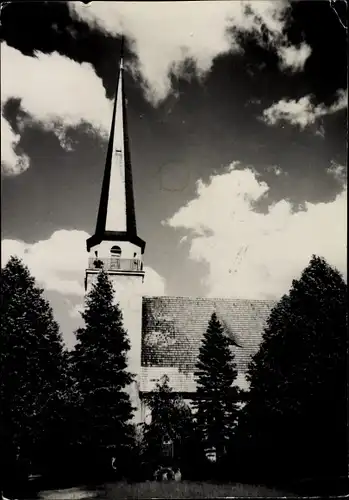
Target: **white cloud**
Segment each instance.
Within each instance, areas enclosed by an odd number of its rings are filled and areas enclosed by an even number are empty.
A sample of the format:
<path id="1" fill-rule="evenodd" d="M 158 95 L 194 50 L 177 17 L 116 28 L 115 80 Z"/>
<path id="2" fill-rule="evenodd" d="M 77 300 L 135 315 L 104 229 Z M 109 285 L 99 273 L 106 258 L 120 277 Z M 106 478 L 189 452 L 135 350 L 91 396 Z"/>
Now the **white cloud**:
<path id="1" fill-rule="evenodd" d="M 289 69 L 294 72 L 300 71 L 304 69 L 305 63 L 311 54 L 311 48 L 307 44 L 303 42 L 300 46 L 281 46 L 278 48 L 278 52 L 280 59 L 280 64 L 283 69 Z"/>
<path id="2" fill-rule="evenodd" d="M 2 261 L 5 264 L 11 255 L 16 255 L 23 260 L 38 281 L 42 284 L 45 289 L 55 291 L 67 295 L 84 296 L 84 275 L 88 258 L 86 251 L 86 240 L 89 236 L 87 232 L 75 230 L 59 230 L 54 232 L 50 238 L 31 244 L 16 240 L 7 239 L 3 240 L 1 249 Z M 145 267 L 144 294 L 151 295 L 163 295 L 165 291 L 165 281 L 153 268 Z"/>
<path id="3" fill-rule="evenodd" d="M 16 149 L 20 139 L 20 135 L 15 133 L 7 120 L 1 114 L 1 161 L 5 168 L 8 174 L 18 174 L 24 172 L 29 166 L 29 159 L 27 155 L 23 154 L 17 154 Z"/>
<path id="4" fill-rule="evenodd" d="M 145 274 L 144 283 L 142 287 L 144 295 L 153 296 L 161 296 L 165 295 L 165 289 L 166 287 L 164 278 L 159 275 L 155 270 L 149 267 L 145 266 L 144 271 L 145 269 Z"/>
<path id="5" fill-rule="evenodd" d="M 196 261 L 201 261 L 209 264 L 209 271 L 203 282 L 209 288 L 208 296 L 232 296 L 250 298 L 278 298 L 289 289 L 292 279 L 296 277 L 308 263 L 312 254 L 321 255 L 342 272 L 346 273 L 346 250 L 347 194 L 346 185 L 334 201 L 327 203 L 305 203 L 305 210 L 294 213 L 290 203 L 283 200 L 271 206 L 267 214 L 259 213 L 253 210 L 253 205 L 265 195 L 269 189 L 267 184 L 258 180 L 254 172 L 249 169 L 236 170 L 236 164 L 232 164 L 224 174 L 213 176 L 207 185 L 199 181 L 197 185 L 197 196 L 165 222 L 172 228 L 185 230 L 190 236 L 190 258 Z"/>
<path id="6" fill-rule="evenodd" d="M 273 46 L 279 55 L 281 67 L 296 70 L 301 70 L 312 49 L 304 44 L 297 48 L 289 44 L 284 35 L 290 5 L 288 1 L 258 0 L 254 1 L 158 2 L 91 2 L 86 5 L 81 2 L 68 2 L 72 15 L 86 22 L 92 27 L 112 35 L 123 34 L 134 41 L 133 47 L 138 56 L 140 63 L 139 69 L 148 87 L 147 92 L 148 98 L 155 103 L 164 98 L 171 89 L 169 70 L 180 72 L 183 67 L 181 63 L 187 56 L 195 61 L 198 74 L 202 75 L 209 71 L 213 60 L 217 55 L 230 51 L 239 51 L 240 47 L 236 35 L 236 31 L 255 33 L 261 44 L 264 44 L 262 34 L 266 35 L 268 45 Z"/>
<path id="7" fill-rule="evenodd" d="M 54 131 L 64 149 L 71 149 L 66 133 L 69 127 L 76 127 L 83 123 L 89 123 L 100 135 L 105 137 L 109 130 L 111 115 L 111 103 L 106 97 L 104 88 L 101 81 L 90 64 L 86 63 L 79 64 L 57 53 L 47 54 L 37 52 L 34 57 L 27 56 L 3 42 L 1 46 L 1 99 L 2 107 L 10 98 L 21 99 L 21 108 L 28 116 L 20 125 L 21 130 L 32 121 L 40 124 L 44 129 Z M 15 149 L 21 137 L 13 132 L 6 119 L 2 115 L 1 120 L 1 159 L 3 171 L 10 175 L 19 174 L 28 168 L 29 160 L 27 156 L 19 154 Z"/>
<path id="8" fill-rule="evenodd" d="M 265 44 L 262 33 L 267 36 L 267 43 L 277 51 L 282 68 L 301 69 L 311 50 L 304 44 L 299 47 L 290 46 L 285 38 L 284 31 L 289 11 L 289 2 L 283 1 L 270 1 L 220 2 L 215 1 L 199 2 L 92 2 L 85 6 L 82 2 L 69 2 L 69 7 L 73 15 L 114 36 L 122 32 L 134 41 L 134 48 L 140 63 L 134 70 L 142 75 L 149 100 L 156 103 L 163 99 L 171 90 L 169 75 L 171 69 L 176 73 L 184 72 L 183 62 L 187 56 L 195 61 L 198 75 L 203 76 L 211 67 L 213 60 L 218 54 L 240 50 L 235 31 L 255 33 L 261 44 Z M 21 109 L 28 115 L 22 123 L 22 129 L 33 121 L 56 134 L 63 148 L 71 150 L 72 146 L 67 135 L 67 129 L 86 123 L 103 136 L 108 133 L 111 114 L 111 104 L 106 97 L 102 83 L 89 63 L 80 64 L 55 52 L 51 54 L 35 53 L 35 57 L 28 56 L 2 42 L 1 47 L 1 102 L 3 106 L 10 98 L 21 99 Z M 20 139 L 2 115 L 1 123 L 2 171 L 9 176 L 21 173 L 29 167 L 29 158 L 17 148 Z"/>
<path id="9" fill-rule="evenodd" d="M 341 110 L 347 108 L 348 104 L 348 91 L 343 89 L 339 89 L 337 92 L 337 100 L 327 109 L 329 109 L 329 113 L 333 113 Z"/>
<path id="10" fill-rule="evenodd" d="M 346 108 L 347 106 L 347 90 L 339 89 L 337 93 L 336 99 L 331 106 L 326 107 L 324 104 L 314 105 L 311 101 L 311 96 L 309 95 L 303 97 L 298 100 L 288 99 L 282 99 L 263 111 L 262 120 L 269 125 L 275 125 L 281 122 L 287 122 L 294 126 L 298 126 L 303 129 L 310 125 L 313 125 L 320 117 L 331 114 Z"/>
<path id="11" fill-rule="evenodd" d="M 71 318 L 77 318 L 82 307 L 84 292 L 84 276 L 88 258 L 86 251 L 86 240 L 89 236 L 86 232 L 75 230 L 58 230 L 48 239 L 31 244 L 16 240 L 6 239 L 2 241 L 1 249 L 2 265 L 5 265 L 12 254 L 22 259 L 38 282 L 46 291 L 53 291 L 61 294 L 71 303 L 69 297 L 80 303 L 72 305 L 68 313 Z M 165 281 L 153 268 L 145 267 L 145 278 L 142 293 L 146 295 L 165 295 Z M 61 318 L 62 310 L 60 309 L 55 316 L 59 323 L 63 319 L 65 324 L 68 318 Z M 66 332 L 67 338 L 72 333 Z"/>
<path id="12" fill-rule="evenodd" d="M 283 175 L 287 175 L 287 172 L 285 172 L 277 165 L 272 165 L 268 167 L 267 166 L 267 171 L 270 172 L 274 173 L 274 175 L 278 176 Z"/>
<path id="13" fill-rule="evenodd" d="M 83 295 L 84 291 L 84 272 L 87 262 L 86 245 L 85 241 L 89 236 L 86 232 L 73 230 L 60 230 L 53 233 L 49 239 L 30 244 L 22 241 L 6 239 L 2 241 L 2 262 L 5 264 L 11 255 L 15 255 L 22 259 L 36 278 L 46 289 L 69 295 Z"/>
<path id="14" fill-rule="evenodd" d="M 334 176 L 337 181 L 339 181 L 339 183 L 343 184 L 347 182 L 347 167 L 338 163 L 334 161 L 332 161 L 330 166 L 327 170 L 328 173 Z"/>

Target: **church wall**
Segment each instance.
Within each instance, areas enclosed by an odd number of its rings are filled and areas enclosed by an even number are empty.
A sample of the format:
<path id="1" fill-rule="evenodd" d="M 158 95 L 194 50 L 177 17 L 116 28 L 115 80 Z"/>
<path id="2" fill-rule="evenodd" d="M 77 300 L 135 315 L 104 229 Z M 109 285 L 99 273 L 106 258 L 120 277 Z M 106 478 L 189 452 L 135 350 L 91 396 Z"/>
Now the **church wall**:
<path id="1" fill-rule="evenodd" d="M 149 407 L 146 403 L 144 399 L 142 399 L 141 402 L 141 421 L 147 424 L 150 424 L 151 422 L 151 411 Z"/>
<path id="2" fill-rule="evenodd" d="M 140 415 L 141 421 L 147 424 L 151 424 L 151 411 L 149 407 L 146 403 L 144 399 L 142 399 L 141 402 L 141 410 Z M 195 414 L 196 410 L 193 406 L 193 399 L 183 398 L 184 403 L 190 408 L 193 414 Z"/>
<path id="3" fill-rule="evenodd" d="M 140 390 L 143 392 L 151 392 L 155 389 L 156 383 L 160 380 L 162 376 L 167 375 L 169 378 L 169 385 L 175 392 L 190 393 L 196 393 L 196 381 L 193 372 L 183 372 L 177 367 L 166 367 L 152 366 L 148 367 L 142 366 L 141 370 Z M 241 389 L 248 390 L 248 385 L 244 373 L 238 373 L 237 378 L 233 385 L 238 385 Z"/>
<path id="4" fill-rule="evenodd" d="M 121 258 L 132 259 L 135 252 L 137 255 L 136 259 L 142 259 L 141 249 L 136 245 L 132 243 L 125 241 L 116 242 L 110 241 L 102 241 L 100 244 L 96 245 L 90 249 L 90 255 L 88 256 L 95 258 L 95 252 L 97 250 L 99 258 L 107 258 L 111 257 L 110 249 L 114 246 L 119 246 L 121 250 Z"/>
<path id="5" fill-rule="evenodd" d="M 109 278 L 112 282 L 115 293 L 115 303 L 119 303 L 123 316 L 123 322 L 124 326 L 127 331 L 130 342 L 130 350 L 128 353 L 128 370 L 135 375 L 136 383 L 126 391 L 131 395 L 133 405 L 139 406 L 139 390 L 141 367 L 141 339 L 142 317 L 142 286 L 143 276 L 131 273 L 127 274 L 116 274 L 108 273 Z M 87 272 L 87 294 L 93 283 L 97 281 L 98 272 Z M 140 420 L 140 407 L 135 418 Z"/>
<path id="6" fill-rule="evenodd" d="M 192 372 L 186 373 L 180 372 L 178 367 L 146 367 L 142 366 L 140 389 L 143 392 L 151 392 L 155 389 L 156 383 L 160 380 L 162 376 L 167 375 L 169 378 L 169 386 L 176 392 L 196 392 L 196 383 L 194 379 L 194 375 Z"/>

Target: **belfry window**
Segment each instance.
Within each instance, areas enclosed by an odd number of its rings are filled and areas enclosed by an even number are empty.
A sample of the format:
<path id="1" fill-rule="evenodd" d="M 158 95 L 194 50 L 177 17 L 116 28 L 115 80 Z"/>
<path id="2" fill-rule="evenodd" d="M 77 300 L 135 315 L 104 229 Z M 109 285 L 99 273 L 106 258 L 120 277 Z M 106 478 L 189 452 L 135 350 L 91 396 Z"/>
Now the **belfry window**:
<path id="1" fill-rule="evenodd" d="M 110 252 L 112 256 L 113 257 L 120 258 L 121 256 L 121 248 L 118 246 L 113 246 L 110 251 Z"/>
<path id="2" fill-rule="evenodd" d="M 111 258 L 110 269 L 116 269 L 116 270 L 120 269 L 120 264 L 121 264 L 120 260 L 121 254 L 121 248 L 118 246 L 113 246 L 110 251 L 111 255 Z"/>

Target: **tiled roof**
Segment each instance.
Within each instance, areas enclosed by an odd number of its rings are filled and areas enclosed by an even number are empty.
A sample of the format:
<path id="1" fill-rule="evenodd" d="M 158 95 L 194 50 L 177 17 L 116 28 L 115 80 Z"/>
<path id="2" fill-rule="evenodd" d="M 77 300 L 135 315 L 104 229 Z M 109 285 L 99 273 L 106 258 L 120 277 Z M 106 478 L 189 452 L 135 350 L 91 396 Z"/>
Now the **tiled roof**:
<path id="1" fill-rule="evenodd" d="M 275 301 L 267 300 L 253 300 L 222 298 L 213 299 L 208 298 L 170 297 L 165 296 L 161 297 L 143 297 L 142 354 L 142 367 L 177 367 L 179 372 L 191 374 L 195 366 L 202 337 L 206 330 L 211 316 L 214 311 L 228 334 L 235 344 L 233 350 L 239 372 L 244 373 L 251 356 L 258 350 L 264 326 Z"/>

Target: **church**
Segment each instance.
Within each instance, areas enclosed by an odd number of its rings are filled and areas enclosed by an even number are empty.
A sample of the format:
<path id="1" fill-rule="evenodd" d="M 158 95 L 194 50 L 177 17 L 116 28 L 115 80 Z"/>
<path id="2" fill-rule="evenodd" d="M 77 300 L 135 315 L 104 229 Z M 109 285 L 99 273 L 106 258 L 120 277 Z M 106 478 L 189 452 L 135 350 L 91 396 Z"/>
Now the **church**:
<path id="1" fill-rule="evenodd" d="M 128 355 L 128 370 L 136 375 L 135 381 L 129 389 L 133 406 L 137 408 L 134 418 L 136 424 L 145 421 L 148 412 L 142 396 L 153 391 L 156 383 L 166 374 L 173 391 L 189 403 L 195 398 L 196 387 L 194 372 L 201 341 L 213 312 L 216 312 L 218 318 L 231 340 L 239 375 L 236 383 L 244 387 L 244 377 L 250 358 L 258 349 L 266 321 L 275 302 L 268 300 L 248 300 L 244 299 L 158 296 L 144 296 L 142 290 L 145 273 L 143 263 L 146 256 L 146 242 L 138 236 L 132 176 L 131 154 L 127 120 L 127 103 L 125 95 L 123 57 L 121 53 L 115 98 L 95 232 L 87 241 L 88 263 L 85 275 L 85 291 L 88 293 L 101 267 L 107 272 L 115 291 L 115 301 L 119 303 L 123 314 L 124 326 L 128 333 L 131 346 Z"/>

